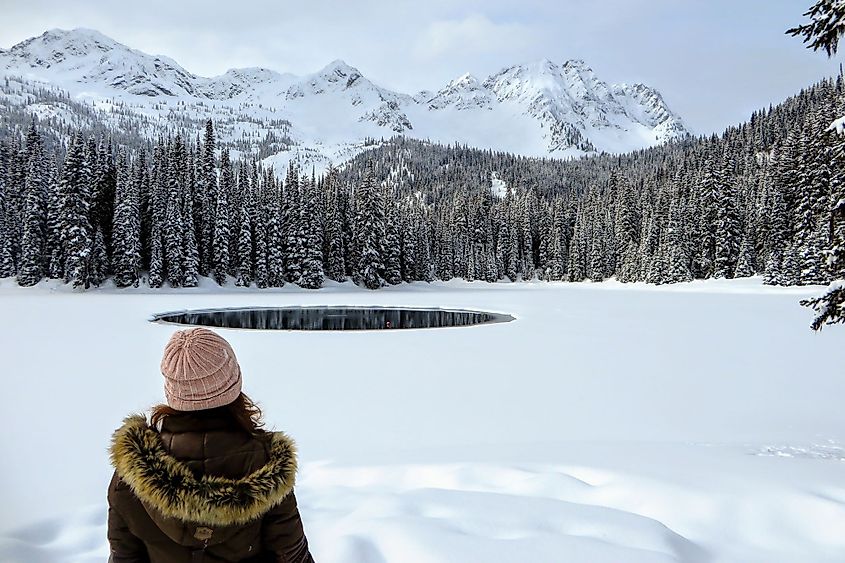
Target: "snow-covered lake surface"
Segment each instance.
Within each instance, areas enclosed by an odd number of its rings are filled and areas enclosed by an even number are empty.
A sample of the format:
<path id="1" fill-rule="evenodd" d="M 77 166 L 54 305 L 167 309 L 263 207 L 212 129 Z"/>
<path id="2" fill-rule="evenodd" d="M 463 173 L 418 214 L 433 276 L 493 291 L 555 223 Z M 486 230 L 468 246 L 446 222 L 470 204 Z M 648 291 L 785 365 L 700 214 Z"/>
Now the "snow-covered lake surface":
<path id="1" fill-rule="evenodd" d="M 845 562 L 845 373 L 841 353 L 845 330 L 835 326 L 815 335 L 807 328 L 812 315 L 797 302 L 818 288 L 776 289 L 754 280 L 700 282 L 660 288 L 617 284 L 423 284 L 370 292 L 345 284 L 310 293 L 290 287 L 272 293 L 208 287 L 172 292 L 98 290 L 82 294 L 48 284 L 26 290 L 0 279 L 0 342 L 3 366 L 0 447 L 0 560 L 4 563 L 90 563 L 106 561 L 105 491 L 111 473 L 106 450 L 111 433 L 128 413 L 146 410 L 163 399 L 158 363 L 165 341 L 177 327 L 147 322 L 152 313 L 188 308 L 309 305 L 367 305 L 471 308 L 513 314 L 515 322 L 463 328 L 345 333 L 223 331 L 240 357 L 247 393 L 261 403 L 270 426 L 290 432 L 299 443 L 302 466 L 296 490 L 313 553 L 320 563 L 539 562 L 595 563 L 682 562 Z"/>

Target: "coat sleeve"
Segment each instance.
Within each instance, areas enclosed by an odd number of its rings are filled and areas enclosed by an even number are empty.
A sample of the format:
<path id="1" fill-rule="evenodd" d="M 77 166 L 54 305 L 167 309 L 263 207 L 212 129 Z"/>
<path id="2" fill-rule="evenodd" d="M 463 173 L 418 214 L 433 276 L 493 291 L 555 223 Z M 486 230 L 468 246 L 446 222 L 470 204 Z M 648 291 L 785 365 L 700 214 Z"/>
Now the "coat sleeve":
<path id="1" fill-rule="evenodd" d="M 308 545 L 294 493 L 291 491 L 280 504 L 275 507 L 263 517 L 262 526 L 262 543 L 267 551 L 273 554 L 275 563 L 314 563 Z"/>
<path id="2" fill-rule="evenodd" d="M 118 493 L 119 479 L 115 473 L 112 479 L 108 492 L 108 500 L 109 504 L 108 515 L 107 535 L 110 546 L 110 554 L 109 563 L 150 563 L 146 547 L 143 542 L 131 532 L 119 510 Z"/>

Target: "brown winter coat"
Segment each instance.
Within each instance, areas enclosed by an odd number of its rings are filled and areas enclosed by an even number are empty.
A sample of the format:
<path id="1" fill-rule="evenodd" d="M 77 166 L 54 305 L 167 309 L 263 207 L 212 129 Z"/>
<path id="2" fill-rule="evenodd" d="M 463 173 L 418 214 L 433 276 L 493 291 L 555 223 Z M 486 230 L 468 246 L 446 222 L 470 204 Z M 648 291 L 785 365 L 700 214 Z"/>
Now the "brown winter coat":
<path id="1" fill-rule="evenodd" d="M 163 419 L 161 431 L 151 428 L 143 416 L 130 416 L 114 434 L 110 453 L 115 472 L 108 490 L 109 511 L 108 534 L 112 563 L 216 563 L 223 562 L 312 563 L 293 491 L 297 462 L 294 442 L 282 433 L 266 433 L 256 436 L 239 429 L 226 413 L 217 409 L 169 416 Z"/>

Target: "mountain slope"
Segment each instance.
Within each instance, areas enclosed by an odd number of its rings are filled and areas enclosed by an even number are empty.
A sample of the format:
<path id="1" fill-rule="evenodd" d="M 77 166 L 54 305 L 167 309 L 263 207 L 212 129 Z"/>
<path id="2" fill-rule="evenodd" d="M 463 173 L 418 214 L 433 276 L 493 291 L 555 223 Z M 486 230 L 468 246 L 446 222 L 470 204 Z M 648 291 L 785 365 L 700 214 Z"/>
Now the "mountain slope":
<path id="1" fill-rule="evenodd" d="M 2 65 L 8 71 L 17 71 L 20 75 L 44 80 L 67 86 L 86 85 L 101 86 L 135 95 L 150 96 L 196 95 L 200 80 L 173 61 L 163 56 L 151 56 L 123 45 L 94 30 L 76 29 L 71 31 L 51 30 L 37 37 L 28 39 L 14 46 L 7 52 L 2 54 Z"/>
<path id="2" fill-rule="evenodd" d="M 610 85 L 602 80 L 583 61 L 573 60 L 560 64 L 547 60 L 507 67 L 482 81 L 467 73 L 434 92 L 424 91 L 414 97 L 381 87 L 344 61 L 336 60 L 314 74 L 300 77 L 263 68 L 232 69 L 212 79 L 195 75 L 167 57 L 150 55 L 126 46 L 98 32 L 86 29 L 50 30 L 0 53 L 0 72 L 20 81 L 46 82 L 94 105 L 119 102 L 125 110 L 144 116 L 154 130 L 156 120 L 200 120 L 220 113 L 237 116 L 232 125 L 232 139 L 249 144 L 254 137 L 282 134 L 296 145 L 323 153 L 347 153 L 342 147 L 359 144 L 365 139 L 401 134 L 445 142 L 456 142 L 536 156 L 572 156 L 599 151 L 622 152 L 662 143 L 688 134 L 682 120 L 672 112 L 658 91 L 641 84 Z M 283 123 L 283 133 L 271 124 Z"/>

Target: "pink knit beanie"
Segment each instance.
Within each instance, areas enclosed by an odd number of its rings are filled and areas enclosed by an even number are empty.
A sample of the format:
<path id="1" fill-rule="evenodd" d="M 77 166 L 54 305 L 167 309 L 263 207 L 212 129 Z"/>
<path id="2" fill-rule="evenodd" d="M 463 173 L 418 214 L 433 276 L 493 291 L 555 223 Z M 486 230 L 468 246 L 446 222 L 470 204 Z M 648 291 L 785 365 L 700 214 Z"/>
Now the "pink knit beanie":
<path id="1" fill-rule="evenodd" d="M 241 371 L 234 352 L 227 341 L 212 331 L 204 328 L 195 328 L 174 333 L 165 348 L 161 364 L 161 371 L 165 379 L 165 395 L 169 406 L 177 410 L 186 411 L 194 411 L 224 406 L 234 401 L 240 395 L 242 384 Z"/>

